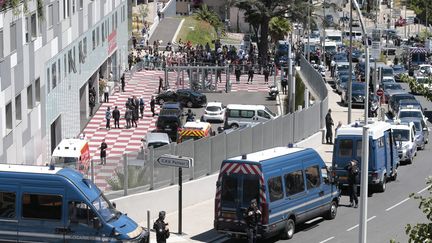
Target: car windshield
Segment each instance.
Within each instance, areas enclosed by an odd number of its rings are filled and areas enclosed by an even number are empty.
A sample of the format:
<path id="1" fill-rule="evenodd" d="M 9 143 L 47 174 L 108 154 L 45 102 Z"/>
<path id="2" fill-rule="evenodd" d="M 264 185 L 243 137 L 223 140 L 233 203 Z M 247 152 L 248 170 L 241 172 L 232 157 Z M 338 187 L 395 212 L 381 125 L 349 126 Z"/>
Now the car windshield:
<path id="1" fill-rule="evenodd" d="M 92 203 L 98 213 L 102 218 L 104 221 L 109 222 L 117 218 L 121 215 L 121 213 L 115 209 L 112 205 L 106 198 L 103 194 L 99 194 L 101 195 L 95 200 Z"/>
<path id="2" fill-rule="evenodd" d="M 413 121 L 416 131 L 421 131 L 422 129 L 422 127 L 420 121 Z"/>
<path id="3" fill-rule="evenodd" d="M 409 130 L 401 129 L 394 129 L 393 132 L 394 139 L 397 141 L 409 141 Z"/>
<path id="4" fill-rule="evenodd" d="M 391 83 L 387 84 L 384 84 L 384 89 L 387 90 L 401 90 L 402 88 L 400 84 L 396 84 Z"/>
<path id="5" fill-rule="evenodd" d="M 404 71 L 404 67 L 400 66 L 393 66 L 393 70 L 397 72 L 401 72 Z"/>
<path id="6" fill-rule="evenodd" d="M 391 68 L 383 68 L 382 71 L 382 75 L 385 76 L 393 76 L 393 69 Z"/>
<path id="7" fill-rule="evenodd" d="M 167 143 L 163 142 L 151 142 L 153 143 L 148 143 L 148 145 L 149 149 L 151 147 L 156 148 L 161 147 L 165 145 L 167 145 Z"/>
<path id="8" fill-rule="evenodd" d="M 422 118 L 422 115 L 420 111 L 401 111 L 399 114 L 399 118 L 410 117 Z"/>
<path id="9" fill-rule="evenodd" d="M 264 110 L 268 113 L 274 117 L 278 116 L 270 110 L 269 110 L 266 106 Z"/>
<path id="10" fill-rule="evenodd" d="M 214 112 L 219 111 L 222 109 L 220 107 L 216 106 L 207 106 L 206 110 L 209 111 Z"/>
<path id="11" fill-rule="evenodd" d="M 364 90 L 364 85 L 362 84 L 357 84 L 353 83 L 352 86 L 352 90 L 355 91 L 360 91 Z"/>

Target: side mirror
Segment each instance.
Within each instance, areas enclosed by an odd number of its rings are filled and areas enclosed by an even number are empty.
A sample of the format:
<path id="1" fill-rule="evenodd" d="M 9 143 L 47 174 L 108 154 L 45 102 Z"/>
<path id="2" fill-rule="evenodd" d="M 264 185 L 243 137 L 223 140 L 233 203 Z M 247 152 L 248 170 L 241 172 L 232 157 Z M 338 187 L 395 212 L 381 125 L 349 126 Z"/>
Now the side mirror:
<path id="1" fill-rule="evenodd" d="M 102 226 L 102 224 L 99 218 L 98 217 L 94 217 L 92 221 L 93 223 L 93 228 L 98 229 L 100 229 Z"/>

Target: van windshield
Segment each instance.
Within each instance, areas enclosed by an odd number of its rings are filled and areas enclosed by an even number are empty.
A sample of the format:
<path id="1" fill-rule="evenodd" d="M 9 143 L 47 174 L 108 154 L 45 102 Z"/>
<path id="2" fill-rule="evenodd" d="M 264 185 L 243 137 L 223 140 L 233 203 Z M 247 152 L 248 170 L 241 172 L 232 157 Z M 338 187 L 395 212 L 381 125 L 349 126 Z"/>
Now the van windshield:
<path id="1" fill-rule="evenodd" d="M 222 205 L 227 206 L 235 206 L 239 201 L 241 204 L 241 206 L 249 206 L 251 199 L 259 199 L 259 178 L 257 175 L 245 174 L 231 174 L 229 175 L 225 174 L 222 179 L 222 191 L 221 197 Z"/>
<path id="2" fill-rule="evenodd" d="M 64 167 L 70 167 L 75 168 L 77 161 L 78 163 L 78 158 L 74 157 L 63 157 L 53 156 L 51 160 L 52 162 L 52 164 Z"/>
<path id="3" fill-rule="evenodd" d="M 100 216 L 106 222 L 110 222 L 111 220 L 118 219 L 118 218 L 121 214 L 120 212 L 116 210 L 103 194 L 101 194 L 97 199 L 93 201 L 93 205 Z"/>
<path id="4" fill-rule="evenodd" d="M 393 132 L 393 134 L 395 141 L 409 141 L 409 130 L 398 129 L 394 129 Z"/>
<path id="5" fill-rule="evenodd" d="M 277 115 L 271 111 L 271 110 L 266 107 L 265 106 L 265 111 L 271 115 L 272 117 L 276 117 Z"/>

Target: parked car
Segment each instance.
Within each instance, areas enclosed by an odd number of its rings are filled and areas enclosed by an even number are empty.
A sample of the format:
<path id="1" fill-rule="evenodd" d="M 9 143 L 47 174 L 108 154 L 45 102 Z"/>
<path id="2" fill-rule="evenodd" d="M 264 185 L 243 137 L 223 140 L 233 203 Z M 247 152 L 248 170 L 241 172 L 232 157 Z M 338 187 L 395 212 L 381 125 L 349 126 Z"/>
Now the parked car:
<path id="1" fill-rule="evenodd" d="M 394 74 L 394 79 L 395 77 L 396 82 L 400 82 L 401 80 L 401 76 L 403 75 L 407 75 L 408 73 L 404 66 L 402 65 L 396 65 L 392 66 Z"/>
<path id="2" fill-rule="evenodd" d="M 171 110 L 175 111 L 180 114 L 184 113 L 183 112 L 183 108 L 182 105 L 178 102 L 166 102 L 162 104 L 161 112 L 163 110 Z"/>
<path id="3" fill-rule="evenodd" d="M 153 132 L 148 132 L 142 140 L 143 146 L 144 149 L 149 148 L 156 148 L 161 147 L 167 145 L 171 143 L 171 141 L 167 133 Z"/>
<path id="4" fill-rule="evenodd" d="M 226 110 L 225 127 L 229 127 L 233 128 L 241 126 L 243 124 L 255 123 L 255 124 L 263 122 L 270 120 L 277 119 L 278 115 L 274 113 L 265 106 L 263 105 L 248 105 L 232 104 L 228 104 Z"/>
<path id="5" fill-rule="evenodd" d="M 392 125 L 393 136 L 397 147 L 399 158 L 401 162 L 406 162 L 410 164 L 412 163 L 417 152 L 417 146 L 415 138 L 415 129 L 413 123 L 408 124 L 401 124 L 397 121 L 396 124 Z"/>
<path id="6" fill-rule="evenodd" d="M 352 82 L 352 101 L 351 101 L 353 106 L 364 106 L 365 96 L 365 83 L 361 82 Z M 343 89 L 341 96 L 341 101 L 343 105 L 346 105 L 348 102 L 348 91 L 346 87 L 345 89 Z"/>
<path id="7" fill-rule="evenodd" d="M 205 95 L 190 89 L 180 89 L 176 91 L 168 90 L 156 96 L 155 100 L 156 102 L 157 103 L 161 105 L 168 101 L 179 102 L 183 106 L 190 107 L 188 108 L 195 107 L 199 107 L 204 105 L 208 102 Z"/>
<path id="8" fill-rule="evenodd" d="M 336 81 L 336 90 L 338 94 L 342 94 L 343 92 L 346 88 L 349 77 L 349 73 L 348 75 L 339 76 L 337 80 Z M 357 81 L 354 74 L 351 76 L 352 82 L 356 82 Z"/>
<path id="9" fill-rule="evenodd" d="M 396 84 L 396 82 L 393 76 L 389 77 L 391 76 L 384 76 L 386 77 L 382 77 L 381 82 L 381 83 L 385 84 L 383 83 L 392 83 Z"/>
<path id="10" fill-rule="evenodd" d="M 207 122 L 210 121 L 216 121 L 223 122 L 225 118 L 225 106 L 220 102 L 209 102 L 205 108 L 204 110 L 204 114 L 202 120 Z"/>
<path id="11" fill-rule="evenodd" d="M 428 119 L 428 118 L 424 116 L 423 111 L 420 109 L 415 109 L 414 107 L 410 106 L 406 107 L 408 108 L 399 109 L 397 117 L 399 119 L 410 117 L 411 118 L 416 118 L 423 119 L 426 123 Z"/>
<path id="12" fill-rule="evenodd" d="M 424 150 L 425 146 L 428 142 L 429 131 L 427 126 L 425 122 L 421 119 L 417 118 L 402 118 L 401 120 L 400 118 L 401 124 L 408 124 L 412 122 L 414 124 L 415 130 L 415 138 L 417 145 L 417 149 L 420 150 Z"/>
<path id="13" fill-rule="evenodd" d="M 399 101 L 403 99 L 414 99 L 415 101 L 415 96 L 411 94 L 405 92 L 403 93 L 399 93 L 393 94 L 390 98 L 388 102 L 388 111 L 394 116 L 396 116 L 398 112 L 399 106 Z"/>
<path id="14" fill-rule="evenodd" d="M 404 99 L 399 101 L 399 109 L 410 109 L 408 108 L 414 109 L 418 109 L 423 111 L 423 108 L 421 104 L 418 100 L 410 99 Z"/>
<path id="15" fill-rule="evenodd" d="M 384 92 L 384 102 L 387 104 L 390 98 L 393 94 L 401 93 L 405 93 L 406 92 L 402 87 L 400 84 L 396 83 L 383 83 L 381 86 Z"/>

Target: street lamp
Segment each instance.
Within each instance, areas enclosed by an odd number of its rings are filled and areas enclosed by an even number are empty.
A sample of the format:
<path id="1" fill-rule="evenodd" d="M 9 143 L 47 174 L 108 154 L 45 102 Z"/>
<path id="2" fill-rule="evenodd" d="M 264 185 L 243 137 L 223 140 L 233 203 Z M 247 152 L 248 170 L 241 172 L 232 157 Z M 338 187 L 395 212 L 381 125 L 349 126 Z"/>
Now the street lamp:
<path id="1" fill-rule="evenodd" d="M 366 56 L 365 65 L 365 92 L 364 109 L 364 113 L 363 142 L 362 147 L 363 149 L 362 154 L 361 175 L 361 179 L 360 210 L 360 214 L 359 241 L 361 243 L 367 243 L 367 218 L 368 186 L 368 169 L 369 151 L 368 120 L 368 110 L 369 92 L 368 88 L 369 84 L 369 74 L 370 70 L 369 63 L 369 46 L 366 28 L 357 0 L 352 0 L 357 11 L 359 18 L 362 32 L 365 43 L 365 58 Z"/>

